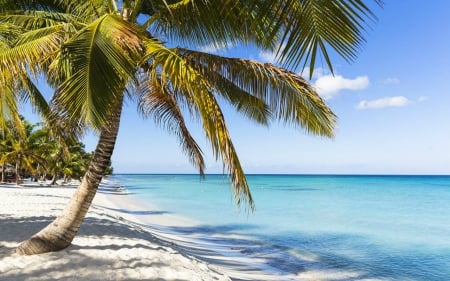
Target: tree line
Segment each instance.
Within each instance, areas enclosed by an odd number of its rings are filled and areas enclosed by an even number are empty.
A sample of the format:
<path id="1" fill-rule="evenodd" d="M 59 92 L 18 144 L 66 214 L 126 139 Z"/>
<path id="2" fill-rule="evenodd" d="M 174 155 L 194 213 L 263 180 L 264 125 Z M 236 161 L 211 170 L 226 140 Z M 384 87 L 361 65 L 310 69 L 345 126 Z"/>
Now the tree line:
<path id="1" fill-rule="evenodd" d="M 42 180 L 50 180 L 52 185 L 56 184 L 58 180 L 62 179 L 64 183 L 70 182 L 71 179 L 80 179 L 85 173 L 88 165 L 92 157 L 92 153 L 85 150 L 85 145 L 76 138 L 72 136 L 61 139 L 61 137 L 55 137 L 51 130 L 43 123 L 31 123 L 22 116 L 16 121 L 8 120 L 5 127 L 0 130 L 0 152 L 1 182 L 9 182 L 14 181 L 18 184 L 22 183 L 24 179 L 29 179 L 36 182 Z M 105 174 L 112 174 L 112 168 L 110 165 Z"/>

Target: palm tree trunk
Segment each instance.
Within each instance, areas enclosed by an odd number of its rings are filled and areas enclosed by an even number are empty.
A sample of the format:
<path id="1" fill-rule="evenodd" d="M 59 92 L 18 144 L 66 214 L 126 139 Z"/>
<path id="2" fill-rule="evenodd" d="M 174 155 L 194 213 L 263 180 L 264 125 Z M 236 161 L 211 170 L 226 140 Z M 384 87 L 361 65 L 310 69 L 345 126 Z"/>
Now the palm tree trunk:
<path id="1" fill-rule="evenodd" d="M 1 175 L 1 182 L 4 183 L 5 181 L 5 167 L 6 163 L 4 163 L 2 164 Z"/>
<path id="2" fill-rule="evenodd" d="M 15 250 L 16 253 L 23 255 L 30 255 L 61 250 L 69 246 L 77 233 L 86 215 L 98 188 L 105 170 L 107 168 L 113 152 L 119 128 L 121 111 L 122 111 L 123 97 L 118 102 L 116 110 L 109 122 L 101 131 L 98 143 L 92 159 L 80 185 L 63 211 L 55 220 L 39 232 L 20 244 Z"/>
<path id="3" fill-rule="evenodd" d="M 52 177 L 51 184 L 51 185 L 55 185 L 57 180 L 57 173 L 55 172 Z"/>
<path id="4" fill-rule="evenodd" d="M 15 172 L 16 170 L 16 185 L 19 185 L 20 183 L 20 160 L 17 160 L 16 163 Z"/>

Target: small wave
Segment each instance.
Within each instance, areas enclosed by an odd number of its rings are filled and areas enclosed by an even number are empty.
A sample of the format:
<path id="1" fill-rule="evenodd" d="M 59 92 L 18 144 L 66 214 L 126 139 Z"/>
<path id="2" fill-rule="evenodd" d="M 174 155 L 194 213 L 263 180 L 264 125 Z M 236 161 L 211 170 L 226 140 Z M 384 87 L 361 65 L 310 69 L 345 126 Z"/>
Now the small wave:
<path id="1" fill-rule="evenodd" d="M 264 190 L 284 191 L 293 191 L 291 192 L 300 191 L 320 191 L 323 189 L 314 188 L 310 188 L 292 187 L 293 188 L 286 186 L 273 186 L 269 188 L 264 188 Z"/>
<path id="2" fill-rule="evenodd" d="M 103 179 L 99 186 L 99 191 L 104 193 L 119 194 L 129 194 L 131 193 L 127 190 L 128 189 L 119 183 L 119 182 L 106 179 Z"/>

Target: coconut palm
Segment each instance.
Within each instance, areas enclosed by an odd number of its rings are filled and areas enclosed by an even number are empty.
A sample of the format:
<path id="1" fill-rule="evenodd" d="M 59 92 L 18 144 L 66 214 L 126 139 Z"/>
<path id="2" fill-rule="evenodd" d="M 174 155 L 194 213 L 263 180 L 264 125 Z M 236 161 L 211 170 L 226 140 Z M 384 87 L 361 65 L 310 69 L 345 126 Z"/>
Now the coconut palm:
<path id="1" fill-rule="evenodd" d="M 52 100 L 52 108 L 55 116 L 74 127 L 90 128 L 99 133 L 98 144 L 86 173 L 79 187 L 61 215 L 52 223 L 18 247 L 17 253 L 34 254 L 61 249 L 70 245 L 88 210 L 113 152 L 125 99 L 137 100 L 139 110 L 145 116 L 149 116 L 178 137 L 181 147 L 193 164 L 203 175 L 204 161 L 202 152 L 187 128 L 185 117 L 190 115 L 199 120 L 217 158 L 222 160 L 225 170 L 229 175 L 238 206 L 243 203 L 253 209 L 254 203 L 245 176 L 229 134 L 221 107 L 221 102 L 229 103 L 238 112 L 259 124 L 268 125 L 273 119 L 291 124 L 313 134 L 332 137 L 336 117 L 307 81 L 294 72 L 277 66 L 244 59 L 231 58 L 195 51 L 201 46 L 229 47 L 243 44 L 278 53 L 279 64 L 291 69 L 308 66 L 312 75 L 317 55 L 322 56 L 332 70 L 329 48 L 351 62 L 364 40 L 362 34 L 367 20 L 375 18 L 371 11 L 362 1 L 328 0 L 150 0 L 121 1 L 103 0 L 52 0 L 42 1 L 2 0 L 0 20 L 4 46 L 0 56 L 0 73 L 3 81 L 16 77 L 25 77 L 31 81 L 43 77 L 55 90 Z"/>
<path id="2" fill-rule="evenodd" d="M 43 163 L 44 159 L 40 156 L 41 144 L 40 139 L 44 138 L 46 133 L 43 129 L 36 129 L 37 124 L 32 124 L 24 120 L 23 123 L 23 130 L 17 130 L 19 127 L 13 127 L 9 132 L 5 140 L 1 144 L 3 154 L 0 161 L 3 163 L 15 163 L 16 185 L 20 184 L 22 170 L 27 171 L 32 174 L 36 166 Z"/>
<path id="3" fill-rule="evenodd" d="M 51 138 L 47 140 L 47 144 L 45 152 L 45 167 L 48 174 L 52 176 L 51 185 L 55 185 L 58 179 L 63 176 L 65 184 L 71 176 L 72 177 L 80 178 L 86 171 L 90 158 L 90 154 L 85 152 L 83 144 L 76 140 L 72 139 L 65 140 L 63 144 Z"/>

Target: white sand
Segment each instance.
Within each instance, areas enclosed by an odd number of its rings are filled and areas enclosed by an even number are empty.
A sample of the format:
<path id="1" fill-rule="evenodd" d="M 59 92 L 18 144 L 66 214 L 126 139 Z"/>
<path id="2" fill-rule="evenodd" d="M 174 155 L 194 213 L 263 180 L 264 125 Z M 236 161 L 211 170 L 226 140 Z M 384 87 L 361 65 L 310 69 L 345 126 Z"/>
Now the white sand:
<path id="1" fill-rule="evenodd" d="M 34 188 L 0 187 L 0 280 L 230 280 L 227 275 L 219 273 L 220 266 L 216 266 L 202 262 L 193 257 L 174 248 L 171 243 L 157 237 L 140 225 L 125 219 L 126 213 L 122 216 L 117 216 L 118 210 L 114 211 L 115 206 L 107 200 L 104 194 L 98 194 L 77 236 L 70 247 L 62 251 L 31 256 L 23 256 L 11 255 L 11 250 L 21 242 L 47 225 L 62 209 L 68 201 L 74 190 L 73 188 Z"/>
<path id="2" fill-rule="evenodd" d="M 263 260 L 252 260 L 239 252 L 234 245 L 220 245 L 199 243 L 199 232 L 181 236 L 170 231 L 166 226 L 195 226 L 195 221 L 173 215 L 163 211 L 154 206 L 149 209 L 149 203 L 142 207 L 126 195 L 114 194 L 100 190 L 85 220 L 71 246 L 61 251 L 31 256 L 19 256 L 11 254 L 12 249 L 51 222 L 62 210 L 76 189 L 67 187 L 12 187 L 0 187 L 0 281 L 19 280 L 167 280 L 175 281 L 189 280 L 303 280 L 307 281 L 330 280 L 365 280 L 360 273 L 351 271 L 306 269 L 296 274 L 287 274 L 264 271 L 271 268 Z"/>

